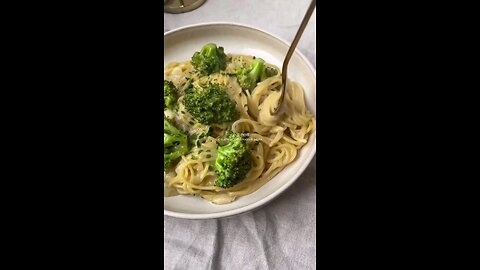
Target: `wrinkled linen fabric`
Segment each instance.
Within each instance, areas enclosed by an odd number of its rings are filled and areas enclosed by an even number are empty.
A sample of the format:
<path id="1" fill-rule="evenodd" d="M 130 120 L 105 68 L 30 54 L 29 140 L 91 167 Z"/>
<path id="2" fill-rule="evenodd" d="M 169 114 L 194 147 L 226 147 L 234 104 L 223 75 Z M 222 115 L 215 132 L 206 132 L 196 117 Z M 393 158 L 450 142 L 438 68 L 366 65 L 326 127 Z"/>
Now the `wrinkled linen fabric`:
<path id="1" fill-rule="evenodd" d="M 233 217 L 213 220 L 185 220 L 164 216 L 164 269 L 308 269 L 315 269 L 316 261 L 316 156 L 306 170 L 295 183 L 277 198 L 258 210 Z"/>

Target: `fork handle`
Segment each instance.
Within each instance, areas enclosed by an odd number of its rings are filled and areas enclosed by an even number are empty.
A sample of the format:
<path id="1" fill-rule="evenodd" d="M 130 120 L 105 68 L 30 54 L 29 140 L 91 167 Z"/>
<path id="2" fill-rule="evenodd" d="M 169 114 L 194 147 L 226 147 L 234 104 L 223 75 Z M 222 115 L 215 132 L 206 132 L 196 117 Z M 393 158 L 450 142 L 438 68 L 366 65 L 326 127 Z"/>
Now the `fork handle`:
<path id="1" fill-rule="evenodd" d="M 285 93 L 287 81 L 288 65 L 290 60 L 293 55 L 301 37 L 316 7 L 316 0 L 312 0 L 312 1 L 307 11 L 292 43 L 288 51 L 282 67 L 282 85 L 283 85 L 281 94 L 279 102 L 279 105 L 275 108 L 274 113 L 277 113 L 279 110 L 283 101 Z"/>

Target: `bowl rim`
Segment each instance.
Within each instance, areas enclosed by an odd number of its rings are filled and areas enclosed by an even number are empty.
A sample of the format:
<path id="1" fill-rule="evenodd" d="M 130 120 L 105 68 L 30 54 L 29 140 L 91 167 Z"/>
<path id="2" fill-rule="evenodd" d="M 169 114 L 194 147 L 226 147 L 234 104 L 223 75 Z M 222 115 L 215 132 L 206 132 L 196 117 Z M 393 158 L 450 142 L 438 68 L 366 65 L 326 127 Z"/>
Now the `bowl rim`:
<path id="1" fill-rule="evenodd" d="M 251 204 L 239 208 L 215 213 L 203 214 L 180 213 L 164 209 L 164 216 L 167 216 L 177 218 L 194 220 L 213 219 L 229 217 L 246 213 L 266 205 L 290 187 L 304 172 L 313 159 L 316 154 L 316 130 L 314 133 L 312 150 L 311 155 L 307 157 L 305 162 L 299 166 L 299 168 L 292 178 L 279 188 L 269 195 Z M 290 43 L 275 35 L 264 30 L 262 30 L 256 27 L 241 23 L 223 22 L 209 22 L 207 23 L 198 23 L 184 26 L 164 32 L 164 38 L 169 35 L 188 29 L 198 28 L 208 26 L 227 26 L 242 27 L 265 34 L 279 41 L 289 47 Z M 316 70 L 311 63 L 297 48 L 294 54 L 296 54 L 306 63 L 313 75 L 316 82 Z"/>

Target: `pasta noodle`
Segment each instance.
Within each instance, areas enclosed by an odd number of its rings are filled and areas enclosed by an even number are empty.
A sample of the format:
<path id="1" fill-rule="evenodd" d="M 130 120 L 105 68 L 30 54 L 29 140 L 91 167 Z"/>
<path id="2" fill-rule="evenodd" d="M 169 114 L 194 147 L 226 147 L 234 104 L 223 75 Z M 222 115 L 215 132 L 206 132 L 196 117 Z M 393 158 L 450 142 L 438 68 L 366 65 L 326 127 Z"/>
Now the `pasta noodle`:
<path id="1" fill-rule="evenodd" d="M 189 154 L 183 156 L 170 172 L 164 174 L 164 196 L 187 195 L 199 196 L 216 204 L 227 204 L 239 197 L 247 195 L 257 190 L 281 171 L 286 166 L 294 161 L 301 147 L 307 143 L 310 135 L 316 128 L 316 118 L 306 109 L 303 88 L 297 83 L 288 80 L 284 101 L 284 113 L 275 115 L 271 113 L 278 104 L 282 80 L 280 72 L 276 75 L 270 77 L 259 83 L 253 91 L 243 91 L 237 81 L 234 70 L 241 65 L 250 64 L 253 60 L 253 56 L 235 55 L 229 55 L 230 60 L 225 71 L 202 77 L 195 72 L 191 62 L 177 62 L 168 64 L 164 70 L 165 80 L 171 81 L 179 89 L 178 111 L 166 110 L 165 114 L 177 124 L 182 130 L 192 130 L 204 128 L 202 124 L 194 123 L 192 116 L 184 109 L 183 96 L 190 79 L 194 84 L 202 84 L 210 81 L 223 86 L 231 99 L 236 102 L 236 108 L 241 117 L 233 123 L 218 125 L 213 125 L 215 132 L 203 143 L 192 148 Z M 225 189 L 215 186 L 216 175 L 213 167 L 217 154 L 217 139 L 228 130 L 240 133 L 249 132 L 248 144 L 252 161 L 252 168 L 244 180 L 230 188 Z M 277 69 L 276 67 L 266 64 L 268 66 Z"/>

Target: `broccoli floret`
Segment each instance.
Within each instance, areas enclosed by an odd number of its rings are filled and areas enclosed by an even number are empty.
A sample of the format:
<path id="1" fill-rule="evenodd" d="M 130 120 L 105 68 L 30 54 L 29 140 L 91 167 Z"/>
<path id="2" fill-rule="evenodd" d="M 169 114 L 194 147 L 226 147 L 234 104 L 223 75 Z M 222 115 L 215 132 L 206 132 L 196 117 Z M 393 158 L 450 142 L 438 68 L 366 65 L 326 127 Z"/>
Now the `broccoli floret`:
<path id="1" fill-rule="evenodd" d="M 242 68 L 237 71 L 237 80 L 242 88 L 242 89 L 246 90 L 250 90 L 250 91 L 254 89 L 259 81 L 260 81 L 262 73 L 264 73 L 265 66 L 265 62 L 264 60 L 260 58 L 256 58 L 248 68 Z"/>
<path id="2" fill-rule="evenodd" d="M 242 89 L 252 91 L 257 85 L 257 83 L 262 81 L 277 74 L 277 70 L 270 67 L 266 67 L 264 59 L 259 58 L 255 58 L 254 60 L 248 68 L 242 68 L 237 71 L 237 80 Z"/>
<path id="3" fill-rule="evenodd" d="M 164 171 L 167 172 L 170 170 L 174 162 L 180 157 L 188 153 L 189 149 L 188 148 L 188 139 L 187 135 L 183 133 L 179 130 L 171 123 L 164 117 Z"/>
<path id="4" fill-rule="evenodd" d="M 278 70 L 274 68 L 270 67 L 266 67 L 265 70 L 266 71 L 262 73 L 261 81 L 262 81 L 270 77 L 272 77 L 278 74 Z"/>
<path id="5" fill-rule="evenodd" d="M 209 84 L 211 85 L 202 86 L 201 89 L 197 88 L 189 87 L 185 92 L 184 102 L 186 110 L 192 115 L 195 120 L 204 125 L 210 125 L 216 123 L 218 124 L 232 122 L 239 118 L 239 113 L 236 109 L 236 105 L 235 101 L 231 100 L 227 93 L 221 86 L 214 84 Z"/>
<path id="6" fill-rule="evenodd" d="M 252 167 L 251 162 L 250 154 L 246 143 L 240 134 L 234 133 L 227 134 L 228 144 L 219 147 L 217 157 L 214 166 L 216 169 L 216 173 L 217 177 L 215 183 L 216 186 L 224 188 L 230 188 L 243 180 Z"/>
<path id="7" fill-rule="evenodd" d="M 218 47 L 218 49 L 216 44 L 211 43 L 204 46 L 203 47 L 200 52 L 195 52 L 192 58 L 192 64 L 197 71 L 204 75 L 209 75 L 226 69 L 227 56 L 224 52 L 223 47 Z"/>
<path id="8" fill-rule="evenodd" d="M 174 84 L 172 82 L 165 80 L 164 81 L 164 109 L 168 108 L 169 109 L 174 109 L 176 102 L 178 98 L 178 91 Z"/>

